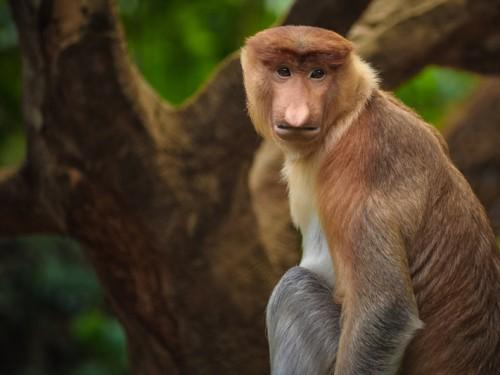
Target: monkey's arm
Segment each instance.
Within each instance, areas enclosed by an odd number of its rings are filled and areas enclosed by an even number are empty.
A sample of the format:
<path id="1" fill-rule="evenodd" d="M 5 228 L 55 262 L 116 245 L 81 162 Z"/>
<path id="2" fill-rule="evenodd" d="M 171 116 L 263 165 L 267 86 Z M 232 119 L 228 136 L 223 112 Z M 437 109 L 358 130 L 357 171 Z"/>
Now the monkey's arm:
<path id="1" fill-rule="evenodd" d="M 370 203 L 358 210 L 351 219 L 345 236 L 333 250 L 335 266 L 339 271 L 339 286 L 342 292 L 342 330 L 339 342 L 334 375 L 376 374 L 396 374 L 400 366 L 404 350 L 416 331 L 421 325 L 411 284 L 401 226 L 401 219 L 396 211 L 392 212 L 389 201 L 385 199 L 383 206 Z M 392 202 L 396 208 L 398 203 Z"/>
<path id="2" fill-rule="evenodd" d="M 333 303 L 332 292 L 325 282 L 312 272 L 302 267 L 294 267 L 287 271 L 275 288 L 268 304 L 266 316 L 269 342 L 270 346 L 271 370 L 273 375 L 325 375 L 331 373 L 334 365 L 340 331 L 339 324 L 341 306 Z"/>

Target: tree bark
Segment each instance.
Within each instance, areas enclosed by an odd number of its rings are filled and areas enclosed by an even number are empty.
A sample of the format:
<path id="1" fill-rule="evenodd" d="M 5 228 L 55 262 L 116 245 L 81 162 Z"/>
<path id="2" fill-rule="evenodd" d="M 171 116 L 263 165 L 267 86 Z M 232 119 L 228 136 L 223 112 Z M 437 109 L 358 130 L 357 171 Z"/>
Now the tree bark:
<path id="1" fill-rule="evenodd" d="M 159 98 L 130 61 L 113 0 L 10 0 L 10 6 L 18 29 L 24 69 L 23 113 L 28 143 L 27 159 L 18 171 L 0 173 L 0 234 L 19 235 L 40 232 L 70 236 L 81 243 L 96 272 L 111 304 L 126 333 L 132 371 L 136 374 L 261 374 L 269 371 L 264 323 L 265 302 L 280 273 L 297 260 L 298 240 L 290 224 L 284 188 L 277 177 L 281 155 L 269 144 L 261 145 L 246 115 L 238 55 L 226 59 L 203 91 L 178 110 Z M 370 1 L 357 0 L 348 8 L 343 1 L 316 1 L 298 0 L 285 22 L 318 25 L 347 33 L 358 19 L 352 34 L 362 55 L 377 65 L 389 87 L 394 87 L 429 62 L 468 67 L 473 59 L 464 51 L 471 46 L 460 38 L 473 25 L 487 25 L 474 29 L 474 38 L 487 41 L 496 31 L 486 21 L 499 16 L 498 0 L 391 1 L 391 23 L 380 18 L 380 1 L 375 1 L 360 19 L 361 13 Z M 493 41 L 478 50 L 488 59 L 498 53 Z M 448 28 L 435 21 L 446 15 L 458 16 Z M 480 71 L 495 71 L 495 66 L 482 63 Z M 410 47 L 419 42 L 423 51 Z M 475 61 L 485 60 L 474 55 Z"/>

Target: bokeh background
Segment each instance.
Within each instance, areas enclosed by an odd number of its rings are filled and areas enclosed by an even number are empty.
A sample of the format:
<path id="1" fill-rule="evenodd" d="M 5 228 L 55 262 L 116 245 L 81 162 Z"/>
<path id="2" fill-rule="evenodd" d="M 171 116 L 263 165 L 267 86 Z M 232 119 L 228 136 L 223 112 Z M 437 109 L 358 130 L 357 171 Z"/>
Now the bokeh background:
<path id="1" fill-rule="evenodd" d="M 24 375 L 45 374 L 84 375 L 127 374 L 126 347 L 123 331 L 106 305 L 105 299 L 94 274 L 87 264 L 77 244 L 68 239 L 43 236 L 0 240 L 0 374 Z M 277 22 L 290 5 L 291 0 L 192 0 L 188 2 L 180 0 L 120 0 L 120 13 L 124 23 L 131 54 L 150 84 L 171 103 L 180 105 L 198 90 L 213 72 L 219 62 L 239 48 L 246 37 Z M 20 105 L 22 65 L 15 30 L 5 1 L 0 3 L 0 166 L 15 166 L 22 162 L 25 150 L 25 138 L 23 134 Z M 428 67 L 396 91 L 396 95 L 439 129 L 458 109 L 478 84 L 480 79 L 468 73 L 433 67 Z"/>

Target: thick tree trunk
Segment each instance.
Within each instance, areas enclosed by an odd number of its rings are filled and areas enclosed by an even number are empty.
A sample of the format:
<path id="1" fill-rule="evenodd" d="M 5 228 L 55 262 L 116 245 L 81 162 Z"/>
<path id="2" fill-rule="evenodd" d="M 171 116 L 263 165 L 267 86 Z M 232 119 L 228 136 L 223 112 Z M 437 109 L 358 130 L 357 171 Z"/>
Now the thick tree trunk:
<path id="1" fill-rule="evenodd" d="M 280 154 L 268 143 L 260 147 L 244 110 L 244 100 L 238 56 L 227 59 L 203 92 L 176 111 L 155 94 L 130 62 L 113 0 L 9 0 L 19 33 L 24 65 L 24 89 L 23 110 L 28 143 L 27 158 L 21 170 L 0 173 L 0 234 L 17 235 L 39 232 L 67 235 L 81 242 L 127 334 L 132 369 L 135 374 L 260 374 L 268 372 L 267 350 L 263 320 L 266 300 L 280 273 L 297 259 L 298 242 L 289 220 L 284 188 L 278 178 Z M 474 66 L 473 58 L 482 63 L 480 71 L 494 71 L 482 61 L 498 54 L 498 49 L 482 48 L 483 57 L 464 57 L 468 43 L 460 44 L 460 36 L 475 24 L 474 37 L 483 42 L 497 31 L 489 22 L 500 14 L 498 0 L 385 1 L 391 19 L 380 17 L 380 1 L 373 2 L 351 33 L 361 54 L 378 65 L 391 88 L 431 61 L 457 66 Z M 299 1 L 293 7 L 286 22 L 318 25 L 346 33 L 370 1 L 356 0 L 346 7 L 344 1 Z M 452 25 L 445 28 L 435 22 L 440 13 L 452 17 Z M 418 41 L 421 51 L 413 47 Z"/>

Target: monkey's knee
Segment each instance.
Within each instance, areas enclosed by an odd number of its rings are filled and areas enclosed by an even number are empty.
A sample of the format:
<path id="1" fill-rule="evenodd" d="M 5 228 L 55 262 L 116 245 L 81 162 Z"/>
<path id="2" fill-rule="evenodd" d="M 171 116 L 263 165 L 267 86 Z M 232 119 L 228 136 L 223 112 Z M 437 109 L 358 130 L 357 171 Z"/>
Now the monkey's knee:
<path id="1" fill-rule="evenodd" d="M 267 310 L 268 317 L 281 312 L 284 308 L 288 313 L 292 309 L 303 309 L 302 303 L 309 304 L 318 299 L 329 299 L 331 295 L 331 290 L 326 283 L 315 274 L 304 267 L 296 266 L 289 269 L 282 277 L 274 289 L 268 303 Z"/>
<path id="2" fill-rule="evenodd" d="M 286 288 L 290 289 L 294 291 L 299 291 L 305 288 L 306 289 L 312 291 L 322 290 L 326 290 L 330 291 L 331 289 L 325 281 L 310 270 L 304 267 L 300 266 L 294 266 L 287 271 L 282 277 L 276 287 Z"/>
<path id="3" fill-rule="evenodd" d="M 312 272 L 305 268 L 298 266 L 292 268 L 285 273 L 275 288 L 268 303 L 266 319 L 270 349 L 272 373 L 282 375 L 327 374 L 335 359 L 338 337 L 340 330 L 340 306 L 333 302 L 331 291 L 325 281 Z"/>
<path id="4" fill-rule="evenodd" d="M 280 280 L 274 289 L 269 300 L 267 307 L 266 318 L 268 330 L 270 331 L 285 319 L 291 318 L 295 321 L 300 321 L 307 320 L 307 317 L 311 311 L 327 311 L 334 316 L 339 314 L 339 306 L 334 304 L 332 297 L 332 291 L 326 282 L 315 274 L 304 267 L 297 266 L 289 269 Z"/>

